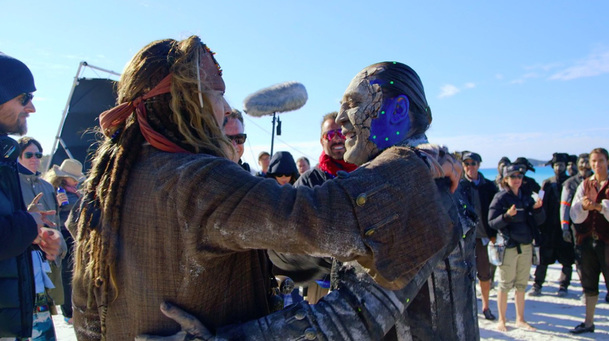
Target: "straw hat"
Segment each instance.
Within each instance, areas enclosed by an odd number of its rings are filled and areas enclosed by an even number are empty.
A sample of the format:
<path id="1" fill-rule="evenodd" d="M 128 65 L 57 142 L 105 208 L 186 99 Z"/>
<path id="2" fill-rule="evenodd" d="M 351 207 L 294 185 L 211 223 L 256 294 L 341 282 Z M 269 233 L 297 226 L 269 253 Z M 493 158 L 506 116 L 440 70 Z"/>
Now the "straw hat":
<path id="1" fill-rule="evenodd" d="M 83 166 L 78 160 L 72 159 L 67 159 L 62 162 L 61 166 L 53 165 L 52 169 L 56 175 L 56 176 L 61 177 L 69 177 L 79 182 L 84 180 L 85 177 L 82 171 Z"/>

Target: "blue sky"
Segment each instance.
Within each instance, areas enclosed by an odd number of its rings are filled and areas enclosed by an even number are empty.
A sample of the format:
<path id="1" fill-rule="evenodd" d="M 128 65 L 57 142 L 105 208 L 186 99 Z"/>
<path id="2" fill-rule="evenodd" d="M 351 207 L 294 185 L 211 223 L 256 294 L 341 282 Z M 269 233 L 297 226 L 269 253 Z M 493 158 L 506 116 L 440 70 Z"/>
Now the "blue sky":
<path id="1" fill-rule="evenodd" d="M 410 65 L 421 76 L 434 117 L 428 136 L 432 142 L 446 144 L 452 150 L 474 150 L 481 154 L 486 168 L 493 168 L 501 156 L 550 159 L 553 152 L 581 153 L 600 146 L 609 148 L 609 1 L 385 1 L 381 2 L 359 1 L 174 1 L 58 1 L 3 1 L 0 17 L 0 51 L 20 59 L 32 69 L 38 90 L 34 102 L 38 111 L 29 118 L 29 135 L 41 141 L 46 153 L 50 151 L 80 61 L 118 72 L 141 47 L 156 39 L 169 38 L 182 39 L 196 33 L 216 53 L 227 85 L 226 98 L 232 106 L 242 110 L 244 98 L 261 88 L 287 81 L 298 81 L 306 86 L 309 98 L 304 108 L 281 114 L 283 134 L 275 139 L 275 150 L 289 150 L 295 158 L 304 155 L 315 161 L 321 150 L 319 142 L 320 120 L 325 113 L 338 110 L 340 97 L 353 76 L 364 67 L 378 61 L 395 60 Z M 259 151 L 270 149 L 271 117 L 246 118 L 247 143 L 244 158 L 257 170 L 255 159 Z M 104 73 L 87 70 L 84 77 L 105 77 Z"/>

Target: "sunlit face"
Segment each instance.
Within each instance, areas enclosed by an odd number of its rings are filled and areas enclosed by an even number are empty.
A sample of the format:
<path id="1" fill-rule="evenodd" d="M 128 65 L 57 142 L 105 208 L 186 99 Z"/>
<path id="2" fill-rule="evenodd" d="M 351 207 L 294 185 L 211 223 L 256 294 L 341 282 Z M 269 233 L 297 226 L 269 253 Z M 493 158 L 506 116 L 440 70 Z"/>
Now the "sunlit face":
<path id="1" fill-rule="evenodd" d="M 506 181 L 509 188 L 515 193 L 517 193 L 519 188 L 522 184 L 523 176 L 524 176 L 521 172 L 516 172 L 506 177 Z"/>
<path id="2" fill-rule="evenodd" d="M 224 128 L 224 132 L 226 136 L 242 134 L 244 133 L 244 129 L 243 125 L 239 119 L 235 118 L 229 118 Z M 237 151 L 239 158 L 241 158 L 244 153 L 244 144 L 239 144 L 233 139 L 231 141 L 233 146 Z"/>
<path id="3" fill-rule="evenodd" d="M 258 162 L 264 172 L 268 171 L 269 166 L 270 162 L 270 157 L 268 154 L 264 154 L 259 158 Z"/>
<path id="4" fill-rule="evenodd" d="M 70 177 L 66 177 L 62 179 L 64 180 L 66 185 L 70 187 L 77 187 L 77 186 L 79 182 L 76 180 Z"/>
<path id="5" fill-rule="evenodd" d="M 322 127 L 322 132 L 320 140 L 324 153 L 329 156 L 333 159 L 339 160 L 343 160 L 343 156 L 345 153 L 345 141 L 344 136 L 340 136 L 343 134 L 333 134 L 335 133 L 327 134 L 330 132 L 341 131 L 341 126 L 332 119 L 327 119 L 329 120 L 324 121 Z M 327 137 L 331 136 L 330 141 Z"/>
<path id="6" fill-rule="evenodd" d="M 568 162 L 566 168 L 566 170 L 569 175 L 573 175 L 577 173 L 578 170 L 577 163 L 573 162 Z"/>
<path id="7" fill-rule="evenodd" d="M 564 173 L 566 169 L 566 166 L 565 162 L 556 162 L 553 164 L 553 168 L 555 175 L 558 175 Z"/>
<path id="8" fill-rule="evenodd" d="M 608 163 L 606 158 L 603 154 L 599 153 L 591 153 L 589 157 L 589 160 L 591 168 L 594 173 L 599 175 L 605 178 L 608 172 Z"/>
<path id="9" fill-rule="evenodd" d="M 303 159 L 301 159 L 297 161 L 297 166 L 299 174 L 301 174 L 301 175 L 305 172 L 310 169 L 310 165 Z"/>
<path id="10" fill-rule="evenodd" d="M 212 108 L 213 114 L 217 122 L 219 127 L 221 127 L 225 117 L 232 111 L 224 96 L 226 88 L 222 76 L 221 76 L 213 59 L 211 53 L 207 52 L 202 54 L 200 66 L 201 70 L 201 79 L 206 88 L 203 92 L 210 103 Z"/>
<path id="11" fill-rule="evenodd" d="M 30 99 L 24 107 L 23 103 L 25 94 L 22 94 L 1 105 L 0 106 L 0 133 L 24 135 L 27 131 L 27 119 L 30 113 L 36 112 L 34 105 Z"/>
<path id="12" fill-rule="evenodd" d="M 39 148 L 35 144 L 31 143 L 23 150 L 18 160 L 18 162 L 26 168 L 33 173 L 36 173 L 38 170 L 41 162 L 41 158 L 36 157 L 41 155 Z"/>
<path id="13" fill-rule="evenodd" d="M 584 172 L 590 170 L 589 157 L 580 157 L 577 162 L 577 166 L 579 171 Z"/>
<path id="14" fill-rule="evenodd" d="M 472 159 L 467 159 L 463 161 L 463 165 L 464 171 L 468 178 L 473 180 L 477 180 L 478 178 L 478 172 L 480 165 L 481 164 Z"/>
<path id="15" fill-rule="evenodd" d="M 284 185 L 289 184 L 290 180 L 291 180 L 291 176 L 287 175 L 282 175 L 280 176 L 276 176 L 275 178 L 279 185 L 283 186 Z"/>
<path id="16" fill-rule="evenodd" d="M 378 154 L 378 149 L 376 145 L 369 140 L 371 123 L 372 119 L 376 118 L 382 103 L 382 94 L 381 87 L 377 84 L 370 84 L 371 78 L 368 72 L 364 70 L 357 74 L 350 83 L 343 96 L 339 113 L 336 122 L 342 126 L 342 131 L 346 138 L 345 144 L 346 150 L 344 157 L 345 161 L 359 165 L 363 164 Z"/>

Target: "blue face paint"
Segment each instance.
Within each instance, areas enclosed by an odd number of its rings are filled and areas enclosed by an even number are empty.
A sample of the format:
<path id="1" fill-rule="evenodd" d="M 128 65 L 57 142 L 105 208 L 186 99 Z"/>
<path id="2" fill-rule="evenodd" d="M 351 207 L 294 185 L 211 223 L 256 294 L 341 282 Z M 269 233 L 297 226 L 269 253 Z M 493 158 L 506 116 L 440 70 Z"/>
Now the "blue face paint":
<path id="1" fill-rule="evenodd" d="M 394 98 L 385 99 L 381 107 L 381 111 L 371 121 L 371 127 L 369 140 L 375 144 L 381 150 L 390 147 L 405 139 L 410 129 L 409 108 L 409 101 L 406 95 L 401 95 Z"/>

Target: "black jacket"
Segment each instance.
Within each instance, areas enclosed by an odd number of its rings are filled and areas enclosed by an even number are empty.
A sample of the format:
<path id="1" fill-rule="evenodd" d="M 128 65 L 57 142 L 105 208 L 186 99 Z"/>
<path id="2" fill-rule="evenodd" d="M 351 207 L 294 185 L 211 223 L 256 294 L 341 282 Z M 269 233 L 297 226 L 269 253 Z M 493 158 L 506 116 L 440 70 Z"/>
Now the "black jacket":
<path id="1" fill-rule="evenodd" d="M 542 246 L 547 247 L 565 247 L 572 248 L 573 245 L 564 241 L 560 219 L 560 203 L 563 183 L 567 180 L 568 176 L 564 173 L 557 177 L 555 176 L 549 178 L 543 181 L 542 188 L 544 191 L 543 207 L 546 215 L 546 220 L 540 227 L 540 231 L 543 237 L 543 242 Z"/>
<path id="2" fill-rule="evenodd" d="M 317 165 L 302 174 L 294 184 L 295 187 L 303 186 L 313 188 L 313 187 L 322 185 L 326 181 L 333 178 L 325 172 L 321 170 Z"/>
<path id="3" fill-rule="evenodd" d="M 37 224 L 30 214 L 26 212 L 21 195 L 19 181 L 17 177 L 16 165 L 2 162 L 0 166 L 0 337 L 17 337 L 24 338 L 31 337 L 32 331 L 34 300 L 34 281 L 31 256 L 31 246 L 38 233 Z"/>
<path id="4" fill-rule="evenodd" d="M 320 279 L 329 274 L 332 266 L 332 259 L 327 257 L 316 257 L 308 255 L 299 254 L 281 253 L 271 250 L 266 250 L 274 266 L 273 273 L 277 275 L 284 275 L 290 277 L 295 283 L 305 285 L 309 282 L 315 280 Z M 332 178 L 318 168 L 314 167 L 302 174 L 294 184 L 294 188 L 302 186 L 311 188 L 322 185 L 326 181 Z"/>
<path id="5" fill-rule="evenodd" d="M 462 178 L 459 184 L 459 190 L 462 196 L 472 208 L 474 212 L 477 210 L 473 207 L 474 203 L 471 190 L 478 190 L 481 206 L 480 208 L 481 216 L 477 218 L 480 219 L 485 229 L 486 233 L 489 238 L 496 237 L 497 231 L 491 228 L 488 223 L 488 216 L 489 208 L 494 196 L 498 191 L 498 190 L 494 182 L 487 179 L 480 172 L 479 175 L 481 179 L 478 185 L 468 179 Z"/>
<path id="6" fill-rule="evenodd" d="M 527 244 L 532 243 L 533 239 L 539 244 L 539 233 L 538 226 L 544 222 L 545 218 L 545 213 L 542 207 L 533 210 L 534 200 L 527 193 L 521 190 L 518 196 L 509 191 L 504 189 L 497 193 L 492 200 L 489 210 L 488 222 L 490 227 L 498 231 L 506 240 L 506 247 L 514 247 L 520 244 Z M 517 213 L 514 217 L 505 214 L 512 205 L 516 205 Z"/>

